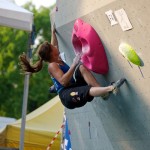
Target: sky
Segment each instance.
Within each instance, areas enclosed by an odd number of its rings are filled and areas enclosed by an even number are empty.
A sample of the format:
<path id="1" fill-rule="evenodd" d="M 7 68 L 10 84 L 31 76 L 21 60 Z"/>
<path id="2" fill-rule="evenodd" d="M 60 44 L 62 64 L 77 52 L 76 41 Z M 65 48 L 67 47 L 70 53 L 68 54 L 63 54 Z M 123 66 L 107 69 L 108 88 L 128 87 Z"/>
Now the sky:
<path id="1" fill-rule="evenodd" d="M 56 3 L 56 0 L 32 0 L 32 2 L 34 5 L 35 3 L 36 8 L 39 8 L 41 6 L 48 7 Z M 20 6 L 23 5 L 28 2 L 31 1 L 31 0 L 15 0 L 15 3 Z"/>

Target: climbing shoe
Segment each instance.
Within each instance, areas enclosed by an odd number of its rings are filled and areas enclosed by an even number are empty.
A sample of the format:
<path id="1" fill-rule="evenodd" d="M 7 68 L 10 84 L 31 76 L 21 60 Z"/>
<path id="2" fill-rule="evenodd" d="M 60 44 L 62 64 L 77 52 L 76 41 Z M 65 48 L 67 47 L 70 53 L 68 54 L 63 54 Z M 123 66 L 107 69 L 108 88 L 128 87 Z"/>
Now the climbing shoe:
<path id="1" fill-rule="evenodd" d="M 110 93 L 112 92 L 113 94 L 117 94 L 117 93 L 119 89 L 123 84 L 126 80 L 125 78 L 120 78 L 122 79 L 115 81 L 117 82 L 112 82 L 111 84 L 114 88 L 113 89 Z"/>
<path id="2" fill-rule="evenodd" d="M 122 87 L 123 83 L 127 80 L 124 78 L 120 78 L 122 79 L 115 81 L 117 82 L 111 82 L 110 86 L 111 84 L 113 86 L 113 90 L 110 92 L 106 94 L 101 96 L 102 99 L 104 100 L 108 100 L 110 96 L 110 94 L 112 94 L 116 95 L 121 85 Z"/>

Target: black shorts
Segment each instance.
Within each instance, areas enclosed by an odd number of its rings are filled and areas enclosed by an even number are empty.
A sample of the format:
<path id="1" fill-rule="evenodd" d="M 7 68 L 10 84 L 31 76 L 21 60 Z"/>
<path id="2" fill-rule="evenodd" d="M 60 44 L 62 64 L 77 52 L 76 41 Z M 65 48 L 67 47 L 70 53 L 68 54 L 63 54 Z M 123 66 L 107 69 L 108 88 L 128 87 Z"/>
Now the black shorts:
<path id="1" fill-rule="evenodd" d="M 94 97 L 89 95 L 89 91 L 91 87 L 92 86 L 87 85 L 87 84 L 83 78 L 79 69 L 79 65 L 76 69 L 74 74 L 76 82 L 73 84 L 69 86 L 64 88 L 59 92 L 59 96 L 63 105 L 68 108 L 71 109 L 72 109 L 84 106 L 87 102 L 91 102 L 92 101 Z"/>

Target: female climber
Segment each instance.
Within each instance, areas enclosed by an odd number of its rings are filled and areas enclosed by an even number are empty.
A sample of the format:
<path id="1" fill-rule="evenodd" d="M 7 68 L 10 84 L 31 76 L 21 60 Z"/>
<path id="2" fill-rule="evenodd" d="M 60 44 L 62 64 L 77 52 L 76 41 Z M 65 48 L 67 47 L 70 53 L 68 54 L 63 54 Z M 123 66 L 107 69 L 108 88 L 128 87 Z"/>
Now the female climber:
<path id="1" fill-rule="evenodd" d="M 58 94 L 63 105 L 69 109 L 72 109 L 84 106 L 87 102 L 91 102 L 92 101 L 94 97 L 101 97 L 105 100 L 108 99 L 110 94 L 116 92 L 119 87 L 127 80 L 123 78 L 117 81 L 106 87 L 102 87 L 96 80 L 90 71 L 81 63 L 80 62 L 81 55 L 79 54 L 73 59 L 73 63 L 70 67 L 60 58 L 57 39 L 55 29 L 52 30 L 52 35 L 51 44 L 47 41 L 40 45 L 38 49 L 38 52 L 39 60 L 33 65 L 30 64 L 25 54 L 23 52 L 23 54 L 19 56 L 20 62 L 21 67 L 24 72 L 28 72 L 33 73 L 39 72 L 42 68 L 43 64 L 43 62 L 47 62 L 48 64 L 48 71 L 54 84 L 56 90 Z"/>

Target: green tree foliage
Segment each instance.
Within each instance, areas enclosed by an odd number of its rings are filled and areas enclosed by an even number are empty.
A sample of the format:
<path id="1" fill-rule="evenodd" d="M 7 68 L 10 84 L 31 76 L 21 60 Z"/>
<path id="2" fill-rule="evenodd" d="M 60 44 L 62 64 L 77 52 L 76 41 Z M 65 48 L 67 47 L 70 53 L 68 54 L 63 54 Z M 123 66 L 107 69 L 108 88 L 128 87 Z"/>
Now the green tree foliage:
<path id="1" fill-rule="evenodd" d="M 20 69 L 18 65 L 19 62 L 18 57 L 22 52 L 26 52 L 28 47 L 27 45 L 28 41 L 28 33 L 24 31 L 19 30 L 0 26 L 0 116 L 3 116 L 19 118 L 21 117 L 22 101 L 23 97 L 24 79 L 24 75 L 20 75 Z M 28 101 L 28 113 L 32 111 L 40 106 L 50 99 L 56 95 L 52 94 L 49 94 L 48 90 L 49 88 L 52 84 L 52 82 L 49 75 L 48 76 L 47 65 L 48 64 L 44 64 L 43 70 L 40 72 L 36 74 L 32 74 L 30 78 L 29 96 Z M 51 28 L 49 14 L 51 9 L 49 8 L 41 7 L 40 9 L 36 10 L 34 5 L 31 4 L 33 3 L 29 3 L 25 5 L 25 8 L 33 12 L 34 14 L 34 23 L 36 27 L 36 38 L 39 39 L 39 44 L 34 46 L 33 53 L 33 62 L 34 62 L 36 58 L 37 60 L 36 53 L 37 48 L 41 42 L 46 41 L 44 40 L 50 41 L 51 34 L 50 30 Z"/>

